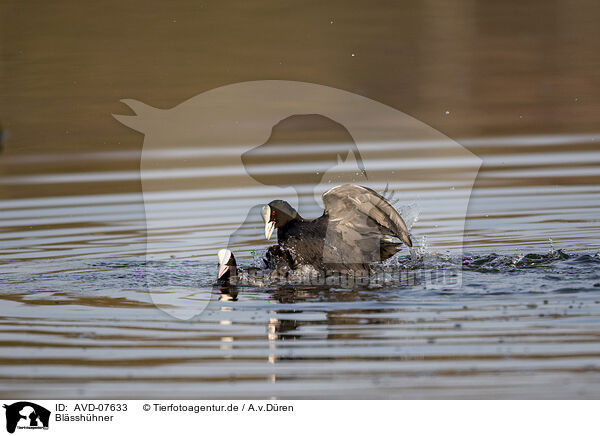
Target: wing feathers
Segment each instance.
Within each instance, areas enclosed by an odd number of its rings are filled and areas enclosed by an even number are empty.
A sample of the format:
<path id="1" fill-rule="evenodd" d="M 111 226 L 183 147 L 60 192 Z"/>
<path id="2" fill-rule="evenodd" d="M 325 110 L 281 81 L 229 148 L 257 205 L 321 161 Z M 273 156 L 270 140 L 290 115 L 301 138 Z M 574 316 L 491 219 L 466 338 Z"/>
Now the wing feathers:
<path id="1" fill-rule="evenodd" d="M 412 247 L 412 242 L 409 235 L 408 229 L 400 214 L 388 201 L 372 189 L 356 185 L 346 184 L 331 189 L 322 195 L 326 211 L 329 215 L 331 220 L 335 220 L 342 219 L 351 225 L 353 220 L 357 220 L 361 214 L 373 220 L 378 226 L 382 228 L 384 234 L 396 237 L 402 240 L 407 246 Z"/>

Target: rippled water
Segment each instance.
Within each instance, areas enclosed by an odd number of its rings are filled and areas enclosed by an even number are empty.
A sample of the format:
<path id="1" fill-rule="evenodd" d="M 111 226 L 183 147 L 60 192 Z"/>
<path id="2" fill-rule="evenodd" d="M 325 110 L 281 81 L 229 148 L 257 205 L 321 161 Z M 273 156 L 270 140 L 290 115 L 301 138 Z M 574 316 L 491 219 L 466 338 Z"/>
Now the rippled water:
<path id="1" fill-rule="evenodd" d="M 0 397 L 235 398 L 600 398 L 600 86 L 600 1 L 590 0 L 474 2 L 470 0 L 372 3 L 350 0 L 342 2 L 298 2 L 122 1 L 62 2 L 2 2 L 0 16 Z M 462 265 L 462 286 L 430 287 L 425 282 L 356 288 L 267 286 L 240 288 L 236 301 L 213 289 L 217 250 L 228 244 L 245 267 L 266 247 L 257 205 L 281 196 L 299 204 L 306 217 L 319 215 L 319 193 L 359 171 L 356 162 L 342 170 L 330 163 L 349 149 L 342 136 L 309 143 L 297 132 L 288 132 L 297 143 L 262 148 L 241 165 L 239 156 L 247 151 L 246 136 L 231 146 L 191 147 L 168 136 L 163 149 L 149 149 L 142 134 L 120 124 L 110 114 L 133 114 L 119 100 L 132 98 L 165 110 L 205 91 L 229 84 L 262 79 L 296 80 L 329 86 L 372 99 L 410 115 L 467 148 L 483 160 L 463 221 L 461 199 L 468 198 L 472 184 L 464 155 L 452 154 L 441 140 L 364 142 L 359 145 L 369 159 L 369 180 L 356 176 L 355 181 L 381 191 L 388 187 L 412 229 L 415 253 L 401 252 L 391 265 L 417 273 L 449 265 Z M 249 184 L 249 171 L 264 182 Z M 211 132 L 200 116 L 194 124 Z M 287 193 L 276 187 L 287 184 L 296 188 Z"/>
<path id="2" fill-rule="evenodd" d="M 247 216 L 248 208 L 271 197 L 272 189 L 236 186 L 220 189 L 172 190 L 147 193 L 159 209 L 161 243 L 152 247 L 168 260 L 146 260 L 146 232 L 141 195 L 118 190 L 119 181 L 136 177 L 136 153 L 93 153 L 5 156 L 4 165 L 23 168 L 19 175 L 0 176 L 5 192 L 18 191 L 0 201 L 0 306 L 0 397 L 137 397 L 420 398 L 600 398 L 600 196 L 600 158 L 595 135 L 561 136 L 550 135 L 458 140 L 483 158 L 483 166 L 469 205 L 463 260 L 450 238 L 463 221 L 452 214 L 452 199 L 466 187 L 459 173 L 452 188 L 414 181 L 392 185 L 403 213 L 417 219 L 411 230 L 419 252 L 442 264 L 450 259 L 463 264 L 461 288 L 432 289 L 419 282 L 409 286 L 344 288 L 272 286 L 240 288 L 237 299 L 228 298 L 212 287 L 216 272 L 216 245 L 235 230 L 233 215 Z M 259 215 L 249 221 L 249 233 L 232 242 L 243 265 L 252 265 L 252 250 L 263 247 Z M 166 301 L 164 311 L 157 308 L 147 288 L 150 277 L 155 286 L 153 296 Z M 190 308 L 207 305 L 205 311 L 187 321 L 168 314 L 194 315 Z M 207 169 L 191 162 L 188 179 Z M 412 262 L 405 251 L 393 261 L 402 266 Z M 173 155 L 154 156 L 165 169 Z M 216 149 L 209 152 L 212 158 L 237 151 Z M 440 170 L 451 171 L 454 163 L 440 159 Z M 299 187 L 300 195 L 312 195 L 311 186 Z M 103 167 L 107 161 L 124 166 L 119 170 Z M 301 158 L 289 167 L 304 172 Z"/>

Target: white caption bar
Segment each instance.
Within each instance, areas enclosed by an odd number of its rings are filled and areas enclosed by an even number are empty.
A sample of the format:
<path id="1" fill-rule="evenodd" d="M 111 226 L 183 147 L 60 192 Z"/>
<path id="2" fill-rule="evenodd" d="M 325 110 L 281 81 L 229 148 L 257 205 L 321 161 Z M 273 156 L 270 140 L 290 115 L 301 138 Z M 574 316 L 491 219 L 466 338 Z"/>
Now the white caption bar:
<path id="1" fill-rule="evenodd" d="M 392 433 L 447 435 L 479 435 L 535 434 L 554 435 L 575 434 L 579 435 L 597 434 L 597 419 L 598 401 L 322 401 L 248 400 L 222 401 L 200 400 L 146 400 L 140 401 L 86 400 L 79 401 L 49 400 L 4 400 L 1 434 L 30 435 L 104 435 L 109 434 L 162 435 L 169 434 L 262 435 L 276 432 L 287 435 L 327 434 L 362 435 L 386 430 Z M 45 428 L 44 433 L 34 432 Z"/>

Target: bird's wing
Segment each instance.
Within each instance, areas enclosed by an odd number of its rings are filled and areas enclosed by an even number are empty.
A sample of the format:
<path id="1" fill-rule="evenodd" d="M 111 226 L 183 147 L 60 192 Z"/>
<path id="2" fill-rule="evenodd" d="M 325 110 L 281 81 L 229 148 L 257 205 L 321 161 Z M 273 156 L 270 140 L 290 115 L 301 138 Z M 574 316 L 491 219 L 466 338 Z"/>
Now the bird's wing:
<path id="1" fill-rule="evenodd" d="M 408 246 L 412 248 L 412 242 L 406 224 L 397 210 L 384 198 L 372 189 L 352 184 L 347 184 L 332 188 L 322 195 L 325 207 L 325 211 L 329 216 L 330 225 L 335 223 L 339 226 L 345 226 L 359 232 L 364 228 L 366 233 L 373 233 L 367 227 L 375 225 L 382 234 L 399 238 Z"/>

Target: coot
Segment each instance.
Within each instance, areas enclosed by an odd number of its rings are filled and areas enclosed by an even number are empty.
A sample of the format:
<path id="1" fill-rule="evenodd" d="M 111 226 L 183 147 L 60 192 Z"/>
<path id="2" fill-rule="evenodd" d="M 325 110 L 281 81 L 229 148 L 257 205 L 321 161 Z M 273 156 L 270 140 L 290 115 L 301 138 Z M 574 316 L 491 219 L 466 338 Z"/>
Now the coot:
<path id="1" fill-rule="evenodd" d="M 268 248 L 262 261 L 263 263 L 263 268 L 252 267 L 238 268 L 236 260 L 230 249 L 220 249 L 217 254 L 219 265 L 217 279 L 215 285 L 224 289 L 230 288 L 236 286 L 242 278 L 249 280 L 253 280 L 264 275 L 259 273 L 285 272 L 291 268 L 293 261 L 291 254 L 284 248 L 278 245 L 275 245 Z"/>
<path id="2" fill-rule="evenodd" d="M 220 249 L 217 254 L 219 265 L 217 280 L 217 285 L 230 285 L 232 276 L 235 280 L 238 274 L 237 267 L 237 263 L 233 254 L 230 250 L 226 249 Z"/>
<path id="3" fill-rule="evenodd" d="M 225 301 L 237 301 L 237 297 L 238 293 L 236 283 L 237 285 L 238 273 L 237 264 L 235 258 L 230 250 L 226 249 L 220 249 L 217 254 L 219 265 L 217 280 L 213 285 L 213 289 L 220 291 L 221 295 L 220 300 Z"/>
<path id="4" fill-rule="evenodd" d="M 383 197 L 372 189 L 352 184 L 347 184 L 332 188 L 323 194 L 322 198 L 325 208 L 322 216 L 312 220 L 302 218 L 292 206 L 283 200 L 275 200 L 263 207 L 262 214 L 265 224 L 265 235 L 268 240 L 276 228 L 278 243 L 286 253 L 291 255 L 294 267 L 301 265 L 310 265 L 321 270 L 344 271 L 365 271 L 374 262 L 386 260 L 397 252 L 403 243 L 412 248 L 412 244 L 408 229 L 399 212 Z"/>

